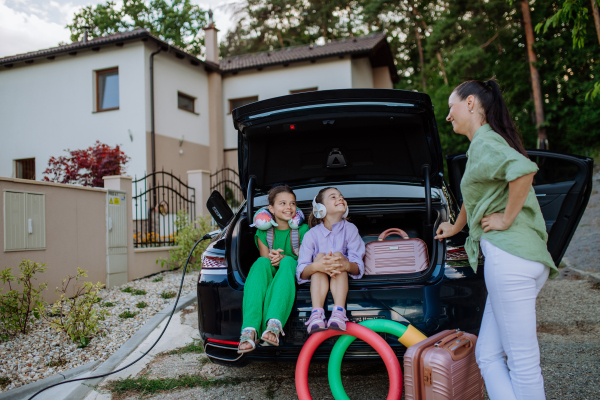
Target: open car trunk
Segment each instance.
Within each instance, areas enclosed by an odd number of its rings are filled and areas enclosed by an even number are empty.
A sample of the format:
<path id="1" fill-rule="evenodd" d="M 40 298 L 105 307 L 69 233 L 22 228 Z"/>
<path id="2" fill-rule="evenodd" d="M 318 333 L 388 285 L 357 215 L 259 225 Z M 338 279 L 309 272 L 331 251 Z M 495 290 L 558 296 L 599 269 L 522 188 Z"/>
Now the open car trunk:
<path id="1" fill-rule="evenodd" d="M 385 211 L 376 205 L 353 206 L 350 201 L 351 212 L 350 221 L 357 226 L 359 232 L 365 243 L 375 240 L 384 231 L 390 228 L 399 228 L 403 230 L 412 238 L 418 238 L 424 240 L 428 247 L 429 259 L 429 267 L 420 273 L 381 275 L 365 275 L 359 280 L 350 280 L 351 286 L 380 282 L 382 283 L 414 281 L 422 280 L 429 276 L 436 264 L 440 264 L 443 257 L 444 244 L 433 240 L 433 232 L 442 220 L 442 207 L 433 211 L 435 224 L 429 225 L 425 223 L 426 210 L 423 203 L 406 204 L 401 206 L 396 210 L 390 210 L 387 205 Z M 255 242 L 255 236 L 256 228 L 251 227 L 244 214 L 237 221 L 233 230 L 230 265 L 235 273 L 230 277 L 244 282 L 252 265 L 260 255 Z M 310 214 L 310 209 L 300 206 L 305 215 Z M 397 235 L 390 235 L 387 240 L 400 239 Z M 304 285 L 300 288 L 305 286 L 308 291 L 308 285 Z"/>

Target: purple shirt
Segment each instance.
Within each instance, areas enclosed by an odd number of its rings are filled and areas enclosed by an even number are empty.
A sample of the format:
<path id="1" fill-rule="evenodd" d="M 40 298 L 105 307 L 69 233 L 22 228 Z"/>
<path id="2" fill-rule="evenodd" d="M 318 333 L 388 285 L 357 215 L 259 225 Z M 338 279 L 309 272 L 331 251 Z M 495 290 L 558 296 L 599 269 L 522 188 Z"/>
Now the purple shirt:
<path id="1" fill-rule="evenodd" d="M 305 283 L 310 281 L 310 279 L 305 280 L 301 279 L 301 275 L 307 265 L 312 263 L 317 254 L 321 253 L 326 254 L 330 252 L 341 252 L 349 261 L 357 264 L 359 268 L 359 275 L 348 275 L 355 279 L 360 279 L 364 273 L 364 267 L 363 258 L 365 254 L 365 245 L 355 225 L 345 220 L 332 225 L 332 231 L 329 231 L 322 223 L 310 229 L 304 236 L 300 250 L 296 273 L 296 277 L 299 284 Z"/>

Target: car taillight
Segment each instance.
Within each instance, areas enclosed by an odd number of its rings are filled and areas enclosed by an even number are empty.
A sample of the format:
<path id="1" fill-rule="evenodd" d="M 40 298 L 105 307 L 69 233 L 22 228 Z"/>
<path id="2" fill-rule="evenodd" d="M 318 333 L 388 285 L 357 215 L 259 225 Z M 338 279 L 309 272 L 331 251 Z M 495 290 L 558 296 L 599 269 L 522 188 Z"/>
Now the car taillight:
<path id="1" fill-rule="evenodd" d="M 202 258 L 202 269 L 226 268 L 225 259 L 224 257 L 217 257 L 213 256 L 203 255 Z"/>
<path id="2" fill-rule="evenodd" d="M 222 344 L 233 345 L 238 346 L 239 344 L 239 342 L 235 341 L 231 341 L 221 340 L 209 338 L 207 341 L 210 342 Z"/>

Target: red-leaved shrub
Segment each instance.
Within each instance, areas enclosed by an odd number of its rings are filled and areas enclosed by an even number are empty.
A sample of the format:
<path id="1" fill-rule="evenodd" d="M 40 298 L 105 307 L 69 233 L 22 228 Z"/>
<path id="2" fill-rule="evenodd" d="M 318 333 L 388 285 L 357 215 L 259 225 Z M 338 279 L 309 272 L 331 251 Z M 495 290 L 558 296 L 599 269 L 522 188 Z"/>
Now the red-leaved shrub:
<path id="1" fill-rule="evenodd" d="M 124 166 L 130 159 L 120 148 L 117 144 L 114 148 L 97 141 L 94 145 L 84 150 L 64 150 L 70 153 L 70 156 L 51 157 L 49 161 L 49 166 L 44 172 L 44 181 L 68 184 L 79 184 L 84 186 L 99 187 L 104 187 L 103 176 L 120 175 L 124 173 Z"/>

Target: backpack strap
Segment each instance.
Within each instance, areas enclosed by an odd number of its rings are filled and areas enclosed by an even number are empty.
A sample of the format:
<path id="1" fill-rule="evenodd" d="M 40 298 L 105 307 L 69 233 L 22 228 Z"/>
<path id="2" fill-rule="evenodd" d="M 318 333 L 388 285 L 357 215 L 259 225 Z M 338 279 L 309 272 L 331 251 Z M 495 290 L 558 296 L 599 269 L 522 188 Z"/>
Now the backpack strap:
<path id="1" fill-rule="evenodd" d="M 299 234 L 299 230 L 297 229 L 291 229 L 290 232 L 290 237 L 291 245 L 293 253 L 297 256 L 299 255 L 300 239 Z"/>
<path id="2" fill-rule="evenodd" d="M 266 232 L 266 238 L 269 251 L 272 251 L 273 249 L 274 237 L 274 228 L 271 226 Z"/>

